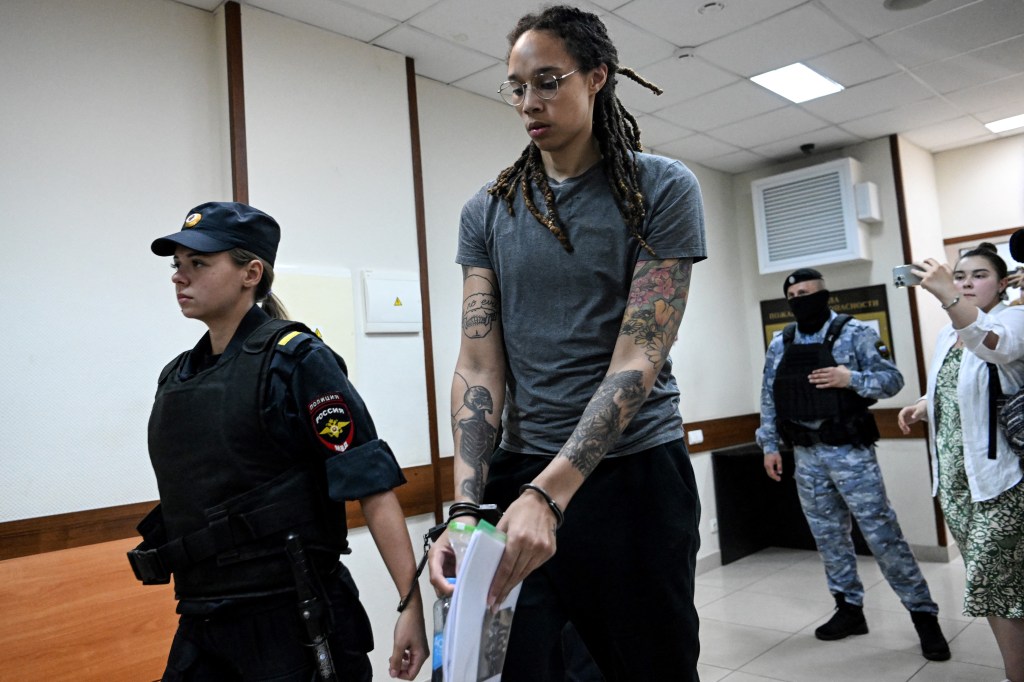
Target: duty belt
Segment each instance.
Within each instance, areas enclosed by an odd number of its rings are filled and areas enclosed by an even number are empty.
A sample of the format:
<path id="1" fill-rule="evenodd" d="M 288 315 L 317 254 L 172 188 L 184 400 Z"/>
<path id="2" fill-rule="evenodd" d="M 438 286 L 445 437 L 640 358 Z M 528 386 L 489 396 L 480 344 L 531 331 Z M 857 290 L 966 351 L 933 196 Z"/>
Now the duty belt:
<path id="1" fill-rule="evenodd" d="M 145 540 L 136 548 L 128 552 L 128 559 L 137 578 L 144 584 L 167 584 L 171 573 L 216 556 L 223 560 L 230 561 L 238 556 L 238 548 L 274 534 L 286 531 L 314 519 L 314 511 L 309 507 L 291 504 L 274 503 L 251 511 L 230 513 L 227 509 L 218 509 L 208 515 L 208 526 L 153 548 Z M 151 519 L 148 515 L 140 527 Z"/>

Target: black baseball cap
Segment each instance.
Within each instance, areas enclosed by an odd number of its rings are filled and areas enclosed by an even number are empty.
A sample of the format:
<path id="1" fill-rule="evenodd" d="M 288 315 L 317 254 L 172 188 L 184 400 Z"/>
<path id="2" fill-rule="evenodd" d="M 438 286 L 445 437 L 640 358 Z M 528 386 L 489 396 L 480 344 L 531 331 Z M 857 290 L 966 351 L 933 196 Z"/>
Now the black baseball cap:
<path id="1" fill-rule="evenodd" d="M 153 253 L 160 256 L 172 256 L 179 245 L 204 253 L 214 253 L 240 248 L 250 251 L 273 266 L 280 237 L 280 227 L 272 217 L 246 204 L 235 202 L 208 202 L 195 207 L 189 211 L 179 232 L 154 240 L 151 246 Z"/>
<path id="2" fill-rule="evenodd" d="M 811 268 L 802 268 L 795 271 L 788 276 L 784 282 L 783 289 L 784 296 L 788 293 L 788 288 L 792 285 L 801 282 L 811 280 L 824 279 L 819 271 Z"/>

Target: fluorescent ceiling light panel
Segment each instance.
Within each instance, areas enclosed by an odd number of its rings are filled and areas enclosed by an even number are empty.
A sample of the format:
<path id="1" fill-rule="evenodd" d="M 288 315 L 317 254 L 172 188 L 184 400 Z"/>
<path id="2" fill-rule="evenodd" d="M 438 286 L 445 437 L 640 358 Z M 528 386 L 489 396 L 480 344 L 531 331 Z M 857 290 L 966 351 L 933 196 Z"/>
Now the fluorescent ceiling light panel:
<path id="1" fill-rule="evenodd" d="M 800 63 L 795 63 L 790 65 L 752 77 L 752 81 L 796 103 L 802 102 L 844 90 L 843 86 L 821 75 Z"/>
<path id="2" fill-rule="evenodd" d="M 1021 127 L 1024 127 L 1024 114 L 1023 114 L 991 122 L 985 125 L 992 133 L 999 133 Z"/>

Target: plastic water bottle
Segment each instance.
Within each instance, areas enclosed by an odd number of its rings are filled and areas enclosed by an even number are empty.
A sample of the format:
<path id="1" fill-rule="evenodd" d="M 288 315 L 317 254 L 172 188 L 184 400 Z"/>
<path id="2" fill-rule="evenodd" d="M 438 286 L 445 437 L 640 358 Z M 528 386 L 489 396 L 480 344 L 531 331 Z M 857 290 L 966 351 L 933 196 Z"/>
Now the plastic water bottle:
<path id="1" fill-rule="evenodd" d="M 431 682 L 443 682 L 443 660 L 444 628 L 451 601 L 451 596 L 444 596 L 437 599 L 433 606 L 433 645 Z M 455 585 L 455 578 L 451 577 L 447 579 L 450 584 Z"/>
<path id="2" fill-rule="evenodd" d="M 451 596 L 445 596 L 437 599 L 433 606 L 433 645 L 431 682 L 443 682 L 443 664 L 444 630 L 451 601 Z M 454 551 L 456 559 L 456 573 L 463 557 L 470 538 L 475 529 L 474 525 L 453 520 L 448 523 L 449 540 Z M 456 582 L 456 578 L 450 576 L 447 581 L 453 586 Z"/>

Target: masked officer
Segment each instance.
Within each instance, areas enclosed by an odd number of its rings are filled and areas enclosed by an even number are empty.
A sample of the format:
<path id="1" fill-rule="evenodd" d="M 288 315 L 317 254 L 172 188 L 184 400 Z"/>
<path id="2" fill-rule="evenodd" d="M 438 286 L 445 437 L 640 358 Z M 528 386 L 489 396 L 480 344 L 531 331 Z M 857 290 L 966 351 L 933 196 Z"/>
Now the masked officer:
<path id="1" fill-rule="evenodd" d="M 767 352 L 763 376 L 760 425 L 756 439 L 764 454 L 764 468 L 773 481 L 782 480 L 781 440 L 794 446 L 795 476 L 800 502 L 824 564 L 828 587 L 837 602 L 834 617 L 814 631 L 817 638 L 828 641 L 869 632 L 863 612 L 864 587 L 859 579 L 850 521 L 852 513 L 886 580 L 911 614 L 926 659 L 949 660 L 950 652 L 937 620 L 938 608 L 888 501 L 873 445 L 880 435 L 868 407 L 878 399 L 894 396 L 904 385 L 898 368 L 879 352 L 879 337 L 871 327 L 846 315 L 839 316 L 829 308 L 829 293 L 818 270 L 806 268 L 797 270 L 787 277 L 782 288 L 796 320 L 772 340 Z"/>
<path id="2" fill-rule="evenodd" d="M 173 257 L 173 283 L 182 315 L 204 322 L 209 329 L 194 348 L 173 359 L 161 373 L 149 424 L 149 450 L 160 493 L 160 505 L 138 527 L 145 541 L 128 556 L 143 583 L 167 583 L 172 574 L 180 617 L 163 680 L 274 680 L 278 682 L 321 679 L 369 680 L 372 634 L 352 578 L 338 556 L 348 552 L 344 501 L 357 499 L 402 601 L 389 668 L 392 675 L 411 681 L 427 655 L 422 605 L 414 584 L 415 561 L 403 514 L 392 489 L 405 480 L 386 442 L 378 437 L 367 408 L 348 380 L 343 360 L 303 325 L 283 319 L 285 310 L 270 290 L 280 230 L 272 217 L 243 203 L 212 202 L 190 210 L 180 231 L 152 242 L 154 254 Z"/>

